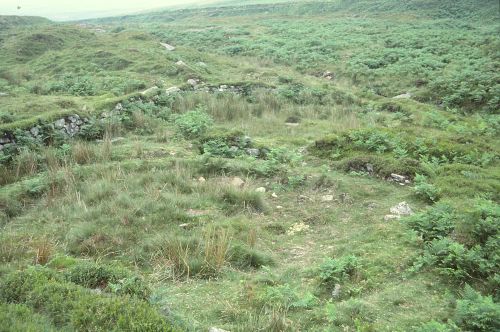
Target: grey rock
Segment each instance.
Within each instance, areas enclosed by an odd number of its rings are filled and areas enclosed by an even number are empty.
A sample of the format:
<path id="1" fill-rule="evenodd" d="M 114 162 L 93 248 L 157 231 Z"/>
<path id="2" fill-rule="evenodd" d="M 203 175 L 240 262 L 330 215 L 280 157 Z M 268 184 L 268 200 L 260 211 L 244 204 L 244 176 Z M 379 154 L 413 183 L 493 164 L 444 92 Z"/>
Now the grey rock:
<path id="1" fill-rule="evenodd" d="M 403 201 L 398 204 L 390 209 L 391 214 L 400 216 L 401 215 L 409 215 L 413 214 L 413 212 L 407 202 Z"/>
<path id="2" fill-rule="evenodd" d="M 65 119 L 63 118 L 61 119 L 60 119 L 54 122 L 54 126 L 59 129 L 62 128 L 64 128 L 65 124 Z"/>
<path id="3" fill-rule="evenodd" d="M 160 43 L 161 46 L 165 47 L 167 51 L 174 51 L 176 48 L 173 46 L 169 44 L 165 43 Z"/>
<path id="4" fill-rule="evenodd" d="M 335 299 L 340 297 L 341 293 L 341 288 L 340 284 L 335 284 L 334 288 L 332 292 L 332 298 L 334 298 Z"/>
<path id="5" fill-rule="evenodd" d="M 194 87 L 195 86 L 198 84 L 197 80 L 193 79 L 189 79 L 188 78 L 187 83 Z"/>
<path id="6" fill-rule="evenodd" d="M 256 188 L 255 191 L 260 193 L 264 193 L 266 192 L 266 188 L 264 187 L 258 187 L 260 188 Z"/>
<path id="7" fill-rule="evenodd" d="M 4 92 L 0 92 L 0 97 L 8 96 L 9 94 Z"/>
<path id="8" fill-rule="evenodd" d="M 245 150 L 247 154 L 254 157 L 258 157 L 260 154 L 260 150 L 255 148 L 249 148 Z"/>
<path id="9" fill-rule="evenodd" d="M 334 200 L 334 196 L 332 195 L 325 195 L 321 197 L 321 201 L 324 202 L 330 202 Z"/>
<path id="10" fill-rule="evenodd" d="M 200 67 L 207 67 L 207 64 L 203 62 L 198 62 L 196 65 Z"/>
<path id="11" fill-rule="evenodd" d="M 123 111 L 123 109 L 124 109 L 122 104 L 120 103 L 119 103 L 115 106 L 114 110 L 118 111 L 119 112 Z"/>
<path id="12" fill-rule="evenodd" d="M 11 141 L 12 140 L 7 137 L 0 137 L 0 144 L 7 144 L 11 142 Z"/>
<path id="13" fill-rule="evenodd" d="M 176 65 L 179 66 L 186 66 L 186 62 L 185 64 L 182 60 L 180 60 L 176 62 Z"/>
<path id="14" fill-rule="evenodd" d="M 390 215 L 385 215 L 384 217 L 384 221 L 388 221 L 400 219 L 401 217 L 400 215 L 396 215 L 388 214 Z"/>
<path id="15" fill-rule="evenodd" d="M 230 184 L 234 187 L 238 188 L 242 188 L 245 184 L 245 183 L 242 179 L 238 177 L 234 177 L 231 181 Z"/>
<path id="16" fill-rule="evenodd" d="M 391 99 L 409 99 L 413 96 L 412 95 L 411 93 L 404 93 L 406 94 L 401 94 L 394 97 Z"/>
<path id="17" fill-rule="evenodd" d="M 391 177 L 392 179 L 397 182 L 405 182 L 406 178 L 406 176 L 401 175 L 393 173 L 392 172 Z"/>
<path id="18" fill-rule="evenodd" d="M 237 153 L 239 151 L 239 147 L 237 146 L 232 146 L 229 148 L 229 152 L 232 153 Z"/>
<path id="19" fill-rule="evenodd" d="M 31 128 L 30 131 L 31 135 L 35 137 L 39 135 L 40 131 L 40 128 L 36 126 L 36 127 Z"/>
<path id="20" fill-rule="evenodd" d="M 209 330 L 209 332 L 231 332 L 220 328 L 215 327 L 211 327 Z"/>
<path id="21" fill-rule="evenodd" d="M 365 167 L 367 171 L 367 172 L 372 173 L 374 172 L 374 168 L 372 164 L 368 163 L 367 163 Z"/>

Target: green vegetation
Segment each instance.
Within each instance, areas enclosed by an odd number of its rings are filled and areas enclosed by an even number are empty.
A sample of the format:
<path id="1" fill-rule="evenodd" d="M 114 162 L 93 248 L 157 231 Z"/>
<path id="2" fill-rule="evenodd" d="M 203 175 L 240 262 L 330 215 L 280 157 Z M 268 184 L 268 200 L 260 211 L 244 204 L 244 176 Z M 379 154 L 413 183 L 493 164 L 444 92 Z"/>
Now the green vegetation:
<path id="1" fill-rule="evenodd" d="M 205 331 L 214 326 L 230 331 L 494 331 L 500 329 L 500 233 L 500 143 L 500 100 L 498 2 L 465 0 L 264 1 L 226 1 L 217 6 L 57 24 L 41 18 L 0 16 L 0 331 Z"/>

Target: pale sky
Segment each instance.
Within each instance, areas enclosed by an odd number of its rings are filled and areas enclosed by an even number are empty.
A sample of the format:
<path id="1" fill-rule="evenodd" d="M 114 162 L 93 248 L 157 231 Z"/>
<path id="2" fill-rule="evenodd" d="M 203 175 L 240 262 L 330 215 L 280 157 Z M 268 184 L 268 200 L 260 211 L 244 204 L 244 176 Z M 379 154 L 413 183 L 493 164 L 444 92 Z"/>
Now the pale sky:
<path id="1" fill-rule="evenodd" d="M 217 1 L 205 0 L 0 0 L 0 15 L 28 15 L 41 16 L 56 20 L 66 20 L 106 16 L 110 16 L 150 10 L 165 7 L 180 5 L 205 4 Z"/>

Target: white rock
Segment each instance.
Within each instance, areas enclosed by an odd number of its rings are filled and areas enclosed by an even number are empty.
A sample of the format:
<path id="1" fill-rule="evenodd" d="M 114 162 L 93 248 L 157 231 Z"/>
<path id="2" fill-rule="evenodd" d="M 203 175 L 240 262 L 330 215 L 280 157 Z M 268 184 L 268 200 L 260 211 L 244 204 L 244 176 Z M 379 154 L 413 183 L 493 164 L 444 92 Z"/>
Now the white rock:
<path id="1" fill-rule="evenodd" d="M 324 195 L 323 197 L 322 195 L 321 201 L 324 202 L 329 202 L 334 200 L 334 196 L 332 195 Z"/>
<path id="2" fill-rule="evenodd" d="M 392 179 L 397 182 L 404 182 L 406 180 L 406 176 L 401 175 L 393 173 L 392 172 L 391 177 Z"/>
<path id="3" fill-rule="evenodd" d="M 278 195 L 277 194 L 273 192 L 271 195 L 273 198 L 278 198 Z"/>
<path id="4" fill-rule="evenodd" d="M 395 99 L 409 99 L 413 96 L 412 95 L 411 93 L 406 93 L 404 94 L 398 95 L 392 98 Z"/>
<path id="5" fill-rule="evenodd" d="M 215 327 L 211 327 L 209 330 L 209 332 L 229 332 L 229 331 Z"/>
<path id="6" fill-rule="evenodd" d="M 198 180 L 198 182 L 203 183 L 207 182 L 205 181 L 207 180 L 203 177 L 199 177 Z"/>
<path id="7" fill-rule="evenodd" d="M 264 187 L 258 187 L 260 188 L 256 188 L 255 191 L 260 193 L 264 193 L 266 192 L 266 188 Z"/>
<path id="8" fill-rule="evenodd" d="M 299 123 L 288 123 L 288 122 L 284 124 L 287 126 L 292 127 L 296 127 L 300 125 Z"/>
<path id="9" fill-rule="evenodd" d="M 179 66 L 186 66 L 186 62 L 185 64 L 182 60 L 180 60 L 176 62 L 176 65 Z"/>
<path id="10" fill-rule="evenodd" d="M 242 188 L 245 184 L 245 183 L 242 179 L 238 177 L 235 177 L 231 180 L 230 184 L 235 187 L 238 188 Z"/>
<path id="11" fill-rule="evenodd" d="M 173 46 L 166 43 L 161 43 L 159 44 L 167 49 L 167 51 L 174 51 L 176 48 Z"/>
<path id="12" fill-rule="evenodd" d="M 413 214 L 413 212 L 407 202 L 402 202 L 397 205 L 391 208 L 390 209 L 391 214 L 400 216 L 401 215 L 409 215 Z"/>
<path id="13" fill-rule="evenodd" d="M 283 209 L 283 207 L 278 205 L 278 206 L 275 207 L 278 209 Z"/>
<path id="14" fill-rule="evenodd" d="M 199 83 L 194 79 L 189 79 L 188 78 L 187 83 L 194 87 L 195 86 Z"/>

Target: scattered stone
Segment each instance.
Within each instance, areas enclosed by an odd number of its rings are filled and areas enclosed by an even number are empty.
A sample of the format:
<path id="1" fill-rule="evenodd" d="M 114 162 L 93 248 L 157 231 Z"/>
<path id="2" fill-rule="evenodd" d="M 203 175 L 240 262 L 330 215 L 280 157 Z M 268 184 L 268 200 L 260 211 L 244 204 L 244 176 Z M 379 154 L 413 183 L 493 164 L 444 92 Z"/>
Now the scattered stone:
<path id="1" fill-rule="evenodd" d="M 209 330 L 209 332 L 229 332 L 229 331 L 215 327 L 211 327 Z"/>
<path id="2" fill-rule="evenodd" d="M 367 172 L 372 173 L 374 172 L 374 168 L 372 164 L 368 163 L 367 163 L 365 167 L 367 171 Z"/>
<path id="3" fill-rule="evenodd" d="M 401 175 L 393 173 L 392 172 L 391 177 L 395 182 L 405 182 L 406 178 L 407 180 L 406 176 Z"/>
<path id="4" fill-rule="evenodd" d="M 174 87 L 171 87 L 165 90 L 165 92 L 168 96 L 168 94 L 176 93 L 181 91 L 178 87 L 172 86 Z"/>
<path id="5" fill-rule="evenodd" d="M 199 183 L 205 183 L 206 181 L 207 180 L 203 177 L 199 177 L 198 180 Z"/>
<path id="6" fill-rule="evenodd" d="M 35 137 L 39 135 L 40 129 L 39 127 L 34 127 L 30 129 L 30 131 L 31 135 L 35 136 Z"/>
<path id="7" fill-rule="evenodd" d="M 207 64 L 203 62 L 198 62 L 196 65 L 200 67 L 207 67 Z"/>
<path id="8" fill-rule="evenodd" d="M 274 198 L 278 198 L 278 195 L 274 192 L 270 195 Z"/>
<path id="9" fill-rule="evenodd" d="M 187 83 L 194 87 L 198 84 L 198 81 L 194 79 L 189 79 L 188 78 Z"/>
<path id="10" fill-rule="evenodd" d="M 264 193 L 266 192 L 266 188 L 264 187 L 258 187 L 260 188 L 256 188 L 255 191 L 260 193 Z"/>
<path id="11" fill-rule="evenodd" d="M 402 201 L 404 202 L 401 202 L 397 205 L 391 208 L 390 209 L 391 214 L 400 216 L 401 215 L 409 215 L 413 214 L 413 212 L 408 204 L 409 203 Z"/>
<path id="12" fill-rule="evenodd" d="M 245 151 L 247 154 L 253 157 L 259 157 L 260 153 L 260 150 L 256 148 L 247 148 Z"/>
<path id="13" fill-rule="evenodd" d="M 182 223 L 184 224 L 180 224 L 179 227 L 181 228 L 185 228 L 189 227 L 190 224 L 188 223 Z"/>
<path id="14" fill-rule="evenodd" d="M 186 66 L 186 62 L 185 64 L 182 60 L 180 60 L 176 62 L 176 65 L 179 66 Z"/>
<path id="15" fill-rule="evenodd" d="M 401 94 L 394 97 L 391 99 L 409 99 L 413 96 L 412 95 L 411 93 L 403 93 L 405 94 Z"/>
<path id="16" fill-rule="evenodd" d="M 285 125 L 291 127 L 295 127 L 299 126 L 299 123 L 292 123 L 286 122 Z"/>
<path id="17" fill-rule="evenodd" d="M 176 48 L 173 46 L 166 43 L 161 43 L 159 44 L 167 49 L 167 51 L 174 51 Z"/>
<path id="18" fill-rule="evenodd" d="M 322 195 L 321 201 L 324 202 L 329 202 L 334 200 L 334 196 L 332 195 L 324 195 L 323 197 Z"/>
<path id="19" fill-rule="evenodd" d="M 322 77 L 326 79 L 331 80 L 335 77 L 335 74 L 330 71 L 325 71 L 322 75 Z"/>
<path id="20" fill-rule="evenodd" d="M 287 231 L 287 235 L 293 235 L 299 233 L 305 232 L 309 230 L 310 226 L 304 223 L 305 222 L 299 222 L 301 223 L 296 223 L 290 227 Z"/>
<path id="21" fill-rule="evenodd" d="M 276 206 L 277 209 L 283 209 L 283 206 L 277 205 L 279 206 Z"/>
<path id="22" fill-rule="evenodd" d="M 0 92 L 0 97 L 8 96 L 9 94 L 4 92 Z"/>
<path id="23" fill-rule="evenodd" d="M 150 88 L 141 92 L 141 95 L 146 96 L 153 96 L 157 94 L 159 92 L 160 88 L 156 86 L 154 86 Z"/>
<path id="24" fill-rule="evenodd" d="M 340 284 L 335 284 L 334 288 L 332 292 L 332 298 L 335 299 L 340 297 L 341 293 L 341 288 Z"/>
<path id="25" fill-rule="evenodd" d="M 384 221 L 389 221 L 399 219 L 402 217 L 399 215 L 395 215 L 389 214 L 391 215 L 385 215 L 384 217 Z"/>
<path id="26" fill-rule="evenodd" d="M 7 144 L 11 142 L 11 140 L 7 137 L 0 137 L 0 144 Z"/>
<path id="27" fill-rule="evenodd" d="M 245 183 L 242 179 L 238 177 L 235 177 L 231 180 L 230 184 L 235 187 L 238 188 L 242 188 L 245 184 Z"/>
<path id="28" fill-rule="evenodd" d="M 59 129 L 64 128 L 65 123 L 65 119 L 63 118 L 61 119 L 60 119 L 54 122 L 54 126 Z"/>
<path id="29" fill-rule="evenodd" d="M 113 138 L 109 141 L 112 143 L 120 142 L 121 141 L 125 140 L 125 138 L 123 137 L 116 137 L 114 138 Z"/>

